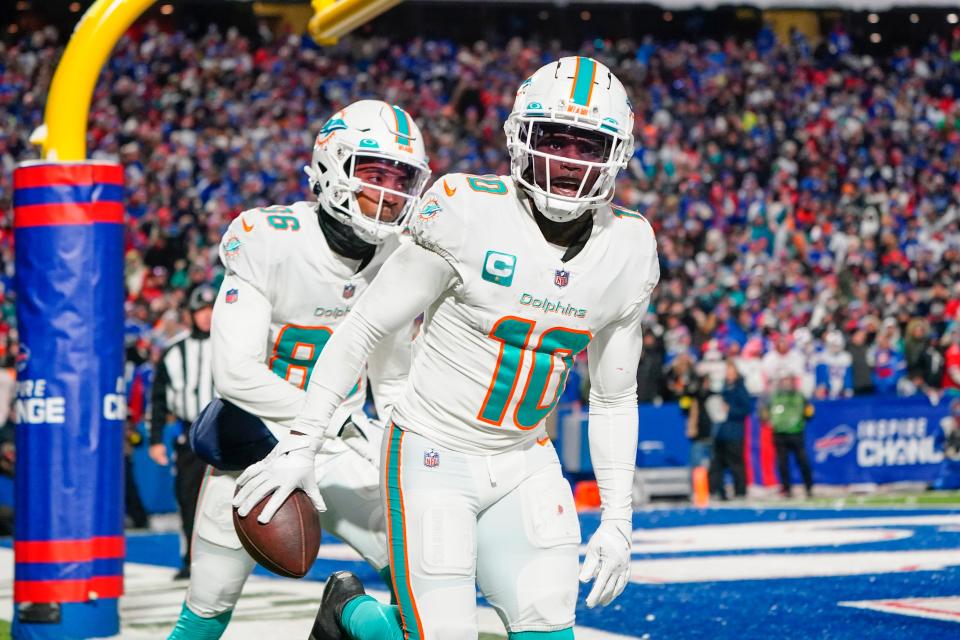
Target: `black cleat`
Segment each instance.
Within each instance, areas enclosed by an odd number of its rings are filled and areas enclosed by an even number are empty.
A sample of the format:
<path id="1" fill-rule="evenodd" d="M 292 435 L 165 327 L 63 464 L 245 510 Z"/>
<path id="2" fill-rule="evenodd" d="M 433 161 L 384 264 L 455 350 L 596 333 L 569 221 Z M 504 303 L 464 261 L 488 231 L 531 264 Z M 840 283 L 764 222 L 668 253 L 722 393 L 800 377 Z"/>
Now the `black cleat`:
<path id="1" fill-rule="evenodd" d="M 347 603 L 365 593 L 364 587 L 356 575 L 348 571 L 337 571 L 330 576 L 326 582 L 322 596 L 321 604 L 313 625 L 309 640 L 347 640 L 348 636 L 341 627 L 340 622 L 343 610 Z"/>

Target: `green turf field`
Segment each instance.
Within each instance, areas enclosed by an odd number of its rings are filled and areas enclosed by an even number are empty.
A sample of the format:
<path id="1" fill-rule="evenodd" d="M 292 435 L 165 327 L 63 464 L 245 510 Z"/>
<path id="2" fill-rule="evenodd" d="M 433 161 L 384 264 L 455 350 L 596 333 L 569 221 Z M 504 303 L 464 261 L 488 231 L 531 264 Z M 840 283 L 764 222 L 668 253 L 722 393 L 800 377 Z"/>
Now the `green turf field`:
<path id="1" fill-rule="evenodd" d="M 853 495 L 842 497 L 816 497 L 812 499 L 796 499 L 786 500 L 778 499 L 775 503 L 787 506 L 792 506 L 826 508 L 854 507 L 859 506 L 871 507 L 892 506 L 904 506 L 908 507 L 917 506 L 946 507 L 955 506 L 960 507 L 960 491 L 930 491 L 918 493 L 884 493 L 865 495 Z"/>

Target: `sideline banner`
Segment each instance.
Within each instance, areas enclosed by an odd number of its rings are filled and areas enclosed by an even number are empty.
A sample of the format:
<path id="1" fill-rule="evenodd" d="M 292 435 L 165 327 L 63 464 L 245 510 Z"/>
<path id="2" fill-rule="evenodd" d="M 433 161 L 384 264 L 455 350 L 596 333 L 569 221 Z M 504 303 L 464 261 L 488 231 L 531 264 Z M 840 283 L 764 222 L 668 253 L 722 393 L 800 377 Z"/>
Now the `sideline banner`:
<path id="1" fill-rule="evenodd" d="M 945 400 L 934 406 L 923 396 L 912 398 L 882 397 L 858 398 L 815 403 L 816 414 L 807 424 L 807 446 L 814 472 L 814 482 L 824 484 L 885 483 L 904 481 L 933 482 L 943 458 L 939 435 L 941 430 L 940 421 L 949 413 L 949 402 Z"/>
<path id="2" fill-rule="evenodd" d="M 815 416 L 807 423 L 806 444 L 816 484 L 890 483 L 907 481 L 932 482 L 937 478 L 943 459 L 941 421 L 949 413 L 949 401 L 944 400 L 934 407 L 925 397 L 904 398 L 871 396 L 842 400 L 814 402 Z M 641 405 L 639 409 L 640 432 L 636 462 L 640 468 L 687 466 L 689 457 L 689 443 L 685 436 L 685 419 L 675 402 L 659 406 Z M 779 484 L 772 431 L 752 414 L 745 424 L 744 456 L 748 484 L 771 486 Z M 560 409 L 559 449 L 564 470 L 577 473 L 592 472 L 588 453 L 587 414 L 585 410 Z M 795 484 L 800 482 L 799 472 L 791 460 Z"/>
<path id="3" fill-rule="evenodd" d="M 16 424 L 14 638 L 70 639 L 109 636 L 120 632 L 116 600 L 123 592 L 124 524 L 123 425 L 125 406 L 123 371 L 123 171 L 120 165 L 89 162 L 65 163 L 37 162 L 21 165 L 14 173 L 14 210 L 17 310 L 21 349 L 17 359 Z"/>

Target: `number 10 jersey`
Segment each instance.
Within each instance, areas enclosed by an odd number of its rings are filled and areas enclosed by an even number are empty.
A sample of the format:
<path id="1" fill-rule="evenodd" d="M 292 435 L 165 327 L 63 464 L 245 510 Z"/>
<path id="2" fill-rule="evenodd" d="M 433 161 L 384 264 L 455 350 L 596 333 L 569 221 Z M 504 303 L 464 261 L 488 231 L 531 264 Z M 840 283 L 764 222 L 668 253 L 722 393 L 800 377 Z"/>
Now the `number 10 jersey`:
<path id="1" fill-rule="evenodd" d="M 605 326 L 643 312 L 659 277 L 655 237 L 648 220 L 634 212 L 606 205 L 593 211 L 592 233 L 580 253 L 563 262 L 565 248 L 548 244 L 532 216 L 529 201 L 510 177 L 451 175 L 441 178 L 425 195 L 409 226 L 415 243 L 442 256 L 456 271 L 458 281 L 426 310 L 422 332 L 416 342 L 408 384 L 393 413 L 396 424 L 454 450 L 481 454 L 507 450 L 544 437 L 544 418 L 553 410 L 565 386 L 574 359 Z"/>

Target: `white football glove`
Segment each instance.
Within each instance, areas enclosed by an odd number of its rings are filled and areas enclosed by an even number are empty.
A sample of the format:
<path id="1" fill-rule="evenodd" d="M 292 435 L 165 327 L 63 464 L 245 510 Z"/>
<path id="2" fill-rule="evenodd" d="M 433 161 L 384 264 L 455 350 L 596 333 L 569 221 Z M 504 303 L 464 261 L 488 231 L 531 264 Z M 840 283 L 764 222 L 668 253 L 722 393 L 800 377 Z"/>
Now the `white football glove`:
<path id="1" fill-rule="evenodd" d="M 580 571 L 579 580 L 584 583 L 594 580 L 594 584 L 586 600 L 587 607 L 592 608 L 598 604 L 606 606 L 622 593 L 629 579 L 632 535 L 631 523 L 619 520 L 610 520 L 602 522 L 589 541 L 584 562 Z"/>
<path id="2" fill-rule="evenodd" d="M 237 479 L 238 490 L 233 499 L 232 505 L 238 508 L 238 514 L 244 518 L 267 494 L 274 493 L 257 519 L 262 524 L 267 524 L 289 495 L 297 489 L 302 489 L 310 498 L 319 512 L 327 510 L 318 489 L 315 472 L 315 457 L 322 444 L 323 439 L 290 431 L 283 435 L 276 446 L 264 459 L 248 467 Z"/>
<path id="3" fill-rule="evenodd" d="M 371 462 L 374 466 L 379 467 L 381 446 L 384 431 L 384 427 L 379 422 L 372 420 L 363 412 L 358 411 L 351 414 L 349 420 L 345 422 L 339 434 L 344 443 L 365 459 Z"/>

